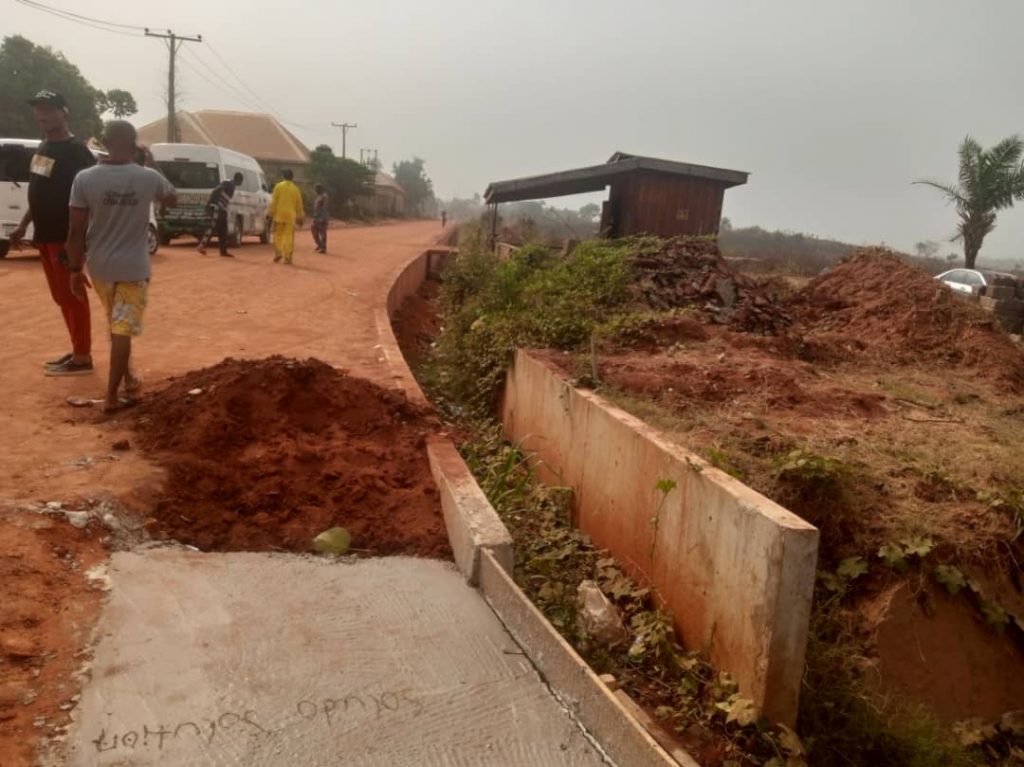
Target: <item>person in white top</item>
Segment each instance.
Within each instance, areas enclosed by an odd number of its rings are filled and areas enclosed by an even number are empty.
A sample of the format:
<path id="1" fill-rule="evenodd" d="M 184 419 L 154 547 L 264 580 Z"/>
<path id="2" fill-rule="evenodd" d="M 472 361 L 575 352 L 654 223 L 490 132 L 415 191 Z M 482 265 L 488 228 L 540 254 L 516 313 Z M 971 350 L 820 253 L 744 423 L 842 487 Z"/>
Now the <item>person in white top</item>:
<path id="1" fill-rule="evenodd" d="M 111 340 L 110 370 L 104 408 L 107 413 L 136 402 L 141 382 L 131 369 L 132 337 L 140 334 L 151 272 L 147 241 L 150 208 L 154 201 L 172 207 L 176 200 L 174 187 L 155 169 L 142 167 L 135 162 L 137 134 L 134 126 L 124 120 L 114 120 L 106 126 L 103 140 L 109 155 L 99 164 L 77 175 L 72 185 L 69 204 L 70 220 L 67 248 L 72 294 L 83 298 L 87 287 L 93 287 L 105 308 Z M 126 397 L 119 397 L 121 383 L 125 383 Z M 88 266 L 89 279 L 82 271 Z"/>

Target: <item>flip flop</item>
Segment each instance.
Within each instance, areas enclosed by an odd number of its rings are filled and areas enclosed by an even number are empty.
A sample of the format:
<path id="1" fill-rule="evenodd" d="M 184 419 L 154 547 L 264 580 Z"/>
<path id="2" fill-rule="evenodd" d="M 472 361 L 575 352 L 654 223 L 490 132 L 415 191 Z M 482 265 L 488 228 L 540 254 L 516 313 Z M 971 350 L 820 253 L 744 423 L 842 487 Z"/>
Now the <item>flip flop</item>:
<path id="1" fill-rule="evenodd" d="M 66 399 L 66 403 L 72 407 L 81 408 L 91 407 L 97 405 L 102 405 L 105 401 L 105 399 L 99 398 L 90 398 L 78 396 L 68 396 Z"/>
<path id="2" fill-rule="evenodd" d="M 78 408 L 85 408 L 104 405 L 106 401 L 104 398 L 90 398 L 78 396 L 67 396 L 66 403 L 71 406 Z M 112 409 L 104 411 L 106 412 L 115 412 L 139 404 L 139 399 L 128 397 L 122 397 L 119 401 L 119 407 Z"/>
<path id="3" fill-rule="evenodd" d="M 123 397 L 119 399 L 117 406 L 112 408 L 104 406 L 102 410 L 103 414 L 107 415 L 116 413 L 135 406 L 139 404 L 140 400 L 129 397 Z"/>

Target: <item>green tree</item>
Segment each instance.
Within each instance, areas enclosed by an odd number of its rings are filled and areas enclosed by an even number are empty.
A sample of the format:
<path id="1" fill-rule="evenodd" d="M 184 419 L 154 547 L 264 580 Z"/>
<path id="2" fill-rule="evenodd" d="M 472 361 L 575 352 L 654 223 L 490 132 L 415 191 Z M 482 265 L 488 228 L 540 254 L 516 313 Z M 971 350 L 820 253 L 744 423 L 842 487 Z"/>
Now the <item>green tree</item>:
<path id="1" fill-rule="evenodd" d="M 39 90 L 46 88 L 58 90 L 66 97 L 69 107 L 72 131 L 83 138 L 100 135 L 103 125 L 97 105 L 99 93 L 83 76 L 78 68 L 67 60 L 62 54 L 47 47 L 38 46 L 22 36 L 6 36 L 0 48 L 0 136 L 37 138 L 39 131 L 26 101 Z"/>
<path id="2" fill-rule="evenodd" d="M 130 92 L 120 89 L 112 89 L 105 92 L 98 92 L 97 105 L 98 110 L 101 114 L 112 113 L 115 118 L 120 119 L 132 116 L 138 112 L 136 101 Z"/>
<path id="3" fill-rule="evenodd" d="M 327 189 L 331 202 L 331 213 L 336 216 L 342 216 L 350 201 L 357 197 L 372 193 L 371 185 L 374 177 L 372 169 L 351 159 L 338 158 L 329 145 L 319 145 L 311 152 L 309 176 L 313 182 L 323 184 Z"/>
<path id="4" fill-rule="evenodd" d="M 601 207 L 595 203 L 587 203 L 579 208 L 578 212 L 580 217 L 587 221 L 595 221 L 600 217 L 601 211 Z"/>
<path id="5" fill-rule="evenodd" d="M 963 241 L 965 268 L 974 268 L 984 239 L 996 226 L 997 211 L 1012 207 L 1015 201 L 1024 198 L 1024 166 L 1021 161 L 1024 156 L 1024 143 L 1018 135 L 1012 135 L 987 150 L 968 135 L 959 147 L 959 179 L 955 186 L 929 180 L 914 182 L 937 188 L 957 209 L 959 220 L 956 239 Z"/>
<path id="6" fill-rule="evenodd" d="M 406 210 L 418 215 L 422 213 L 424 203 L 434 198 L 432 182 L 425 172 L 425 161 L 417 156 L 412 159 L 393 164 L 393 174 L 397 183 L 402 187 L 406 196 Z"/>

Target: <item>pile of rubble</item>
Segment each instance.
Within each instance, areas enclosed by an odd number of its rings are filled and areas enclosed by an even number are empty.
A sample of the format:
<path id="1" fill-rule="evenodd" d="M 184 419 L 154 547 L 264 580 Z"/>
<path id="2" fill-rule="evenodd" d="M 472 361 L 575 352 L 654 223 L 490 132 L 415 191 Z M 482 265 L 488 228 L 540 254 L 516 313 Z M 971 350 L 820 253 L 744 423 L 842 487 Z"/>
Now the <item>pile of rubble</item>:
<path id="1" fill-rule="evenodd" d="M 764 335 L 781 335 L 792 324 L 792 319 L 782 305 L 763 284 L 736 272 L 724 261 L 714 240 L 677 238 L 668 241 L 658 250 L 641 250 L 631 259 L 634 276 L 631 288 L 635 302 L 653 310 L 662 311 L 684 307 L 697 307 L 712 321 L 739 331 Z"/>
<path id="2" fill-rule="evenodd" d="M 1024 391 L 1024 353 L 999 326 L 992 314 L 958 295 L 920 269 L 904 261 L 895 253 L 883 248 L 863 248 L 850 255 L 827 273 L 815 278 L 789 301 L 789 308 L 796 322 L 794 328 L 802 337 L 822 343 L 832 342 L 848 351 L 855 348 L 868 355 L 892 364 L 938 364 L 969 368 L 1009 385 L 1015 391 Z"/>

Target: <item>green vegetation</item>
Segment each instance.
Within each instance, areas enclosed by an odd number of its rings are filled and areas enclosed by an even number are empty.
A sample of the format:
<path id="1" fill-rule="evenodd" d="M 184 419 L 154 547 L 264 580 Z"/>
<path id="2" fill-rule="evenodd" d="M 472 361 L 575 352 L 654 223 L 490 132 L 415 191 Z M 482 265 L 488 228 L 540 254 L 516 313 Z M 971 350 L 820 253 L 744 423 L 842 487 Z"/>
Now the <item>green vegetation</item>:
<path id="1" fill-rule="evenodd" d="M 468 463 L 515 539 L 517 583 L 598 673 L 613 673 L 626 690 L 685 740 L 697 730 L 725 748 L 720 764 L 788 766 L 877 765 L 1013 765 L 1005 736 L 970 731 L 971 745 L 922 710 L 879 695 L 865 679 L 866 645 L 857 605 L 881 585 L 907 580 L 923 586 L 929 583 L 970 600 L 994 630 L 1018 632 L 1019 620 L 985 594 L 958 567 L 958 551 L 919 523 L 898 521 L 881 540 L 864 532 L 863 506 L 878 490 L 877 468 L 862 456 L 825 439 L 790 438 L 761 420 L 753 431 L 737 432 L 721 412 L 691 411 L 686 431 L 698 426 L 712 444 L 702 451 L 712 464 L 810 516 L 835 543 L 820 563 L 797 734 L 753 721 L 752 708 L 727 677 L 709 667 L 696 648 L 680 648 L 671 629 L 672 617 L 657 609 L 645 584 L 638 584 L 572 524 L 567 490 L 538 484 L 524 452 L 503 441 L 491 418 L 506 368 L 516 347 L 550 347 L 575 353 L 580 370 L 593 371 L 593 339 L 646 338 L 659 316 L 633 308 L 629 256 L 649 246 L 646 240 L 582 242 L 569 259 L 529 245 L 504 262 L 485 251 L 481 230 L 470 227 L 460 243 L 461 256 L 448 270 L 442 292 L 443 328 L 423 372 L 427 390 L 459 418 L 469 438 L 462 447 Z M 582 580 L 594 580 L 622 614 L 628 637 L 621 645 L 603 646 L 582 632 L 577 620 L 577 587 Z M 927 465 L 908 470 L 908 484 L 923 483 L 939 498 L 954 501 L 974 492 L 942 470 L 948 463 L 930 455 Z M 1021 495 L 1005 488 L 985 501 L 996 511 L 1021 520 Z M 656 536 L 662 503 L 675 489 L 670 479 L 658 483 L 659 502 L 650 508 L 650 523 Z M 658 407 L 649 402 L 626 407 L 658 424 Z M 911 387 L 904 394 L 918 402 L 924 395 Z"/>
<path id="2" fill-rule="evenodd" d="M 446 272 L 442 292 L 444 329 L 437 341 L 431 372 L 435 386 L 444 397 L 470 409 L 476 415 L 491 415 L 508 365 L 517 347 L 585 348 L 593 334 L 605 326 L 622 321 L 622 315 L 630 314 L 628 254 L 636 248 L 635 243 L 591 241 L 581 244 L 567 260 L 540 246 L 525 246 L 506 261 L 500 261 L 472 238 L 463 240 L 460 257 Z"/>
<path id="3" fill-rule="evenodd" d="M 93 87 L 77 67 L 66 59 L 63 54 L 48 47 L 38 46 L 22 36 L 15 35 L 4 38 L 0 50 L 0 102 L 4 107 L 0 112 L 0 137 L 36 138 L 40 135 L 32 111 L 25 102 L 43 88 L 57 88 L 68 100 L 72 132 L 84 138 L 101 136 L 103 127 L 102 115 L 108 112 L 117 117 L 128 117 L 137 111 L 134 98 L 129 92 L 117 89 L 104 92 Z"/>
<path id="4" fill-rule="evenodd" d="M 955 185 L 926 180 L 915 182 L 937 188 L 948 201 L 956 206 L 959 219 L 956 238 L 963 242 L 965 267 L 973 269 L 985 237 L 995 228 L 998 211 L 1012 207 L 1015 201 L 1024 200 L 1024 166 L 1021 161 L 1024 156 L 1024 140 L 1014 134 L 986 150 L 968 135 L 959 147 L 959 178 Z"/>
<path id="5" fill-rule="evenodd" d="M 426 205 L 434 199 L 432 182 L 425 172 L 425 161 L 417 156 L 412 159 L 399 162 L 393 165 L 393 174 L 396 181 L 405 192 L 406 208 L 407 213 L 411 215 L 424 215 L 426 211 Z"/>
<path id="6" fill-rule="evenodd" d="M 329 196 L 332 215 L 336 217 L 346 217 L 351 213 L 350 204 L 354 199 L 371 193 L 370 186 L 374 177 L 372 170 L 366 166 L 350 159 L 336 157 L 328 145 L 319 145 L 310 154 L 309 178 L 312 182 L 322 184 L 326 187 Z M 312 204 L 308 204 L 308 211 L 312 210 Z"/>

